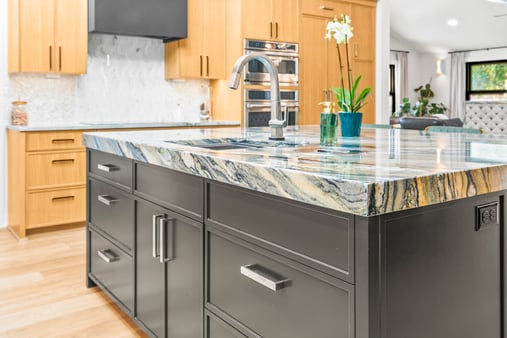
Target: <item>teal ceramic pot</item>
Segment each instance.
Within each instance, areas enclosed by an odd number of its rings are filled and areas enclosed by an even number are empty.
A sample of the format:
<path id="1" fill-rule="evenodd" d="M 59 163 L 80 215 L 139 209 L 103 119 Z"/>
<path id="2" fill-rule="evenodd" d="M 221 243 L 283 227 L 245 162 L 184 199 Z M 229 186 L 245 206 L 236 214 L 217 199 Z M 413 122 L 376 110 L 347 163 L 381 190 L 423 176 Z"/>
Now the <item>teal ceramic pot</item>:
<path id="1" fill-rule="evenodd" d="M 360 135 L 362 120 L 362 113 L 358 112 L 339 112 L 340 124 L 340 128 L 342 137 L 359 137 Z"/>

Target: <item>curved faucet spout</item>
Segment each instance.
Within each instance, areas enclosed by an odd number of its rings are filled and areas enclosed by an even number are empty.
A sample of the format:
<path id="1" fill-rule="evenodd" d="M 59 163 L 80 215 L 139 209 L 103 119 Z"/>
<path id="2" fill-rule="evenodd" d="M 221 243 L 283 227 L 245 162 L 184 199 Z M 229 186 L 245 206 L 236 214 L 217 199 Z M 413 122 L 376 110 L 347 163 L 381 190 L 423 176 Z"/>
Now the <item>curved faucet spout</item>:
<path id="1" fill-rule="evenodd" d="M 236 62 L 233 68 L 229 83 L 229 88 L 233 89 L 237 89 L 240 83 L 242 70 L 250 60 L 255 59 L 262 63 L 265 67 L 270 75 L 271 95 L 271 118 L 268 125 L 271 127 L 271 134 L 270 139 L 283 140 L 283 129 L 286 125 L 286 121 L 283 120 L 282 111 L 281 113 L 280 97 L 279 80 L 277 68 L 271 59 L 264 53 L 255 52 L 240 57 Z"/>

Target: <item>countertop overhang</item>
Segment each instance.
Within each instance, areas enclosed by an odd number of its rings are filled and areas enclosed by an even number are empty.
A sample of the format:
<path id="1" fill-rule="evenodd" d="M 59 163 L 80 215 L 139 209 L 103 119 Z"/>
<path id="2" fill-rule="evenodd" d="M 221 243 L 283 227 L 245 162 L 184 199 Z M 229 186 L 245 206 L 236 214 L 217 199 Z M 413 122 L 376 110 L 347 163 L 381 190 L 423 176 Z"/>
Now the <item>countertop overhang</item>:
<path id="1" fill-rule="evenodd" d="M 495 135 L 477 135 L 453 133 L 427 133 L 420 131 L 396 129 L 362 129 L 360 138 L 343 138 L 339 136 L 336 147 L 319 147 L 319 126 L 287 127 L 284 142 L 268 141 L 269 128 L 190 129 L 84 133 L 83 142 L 86 147 L 257 191 L 306 203 L 362 216 L 373 216 L 450 201 L 507 189 L 507 137 Z M 220 141 L 229 140 L 268 143 L 266 147 L 220 150 L 213 150 L 196 146 Z"/>

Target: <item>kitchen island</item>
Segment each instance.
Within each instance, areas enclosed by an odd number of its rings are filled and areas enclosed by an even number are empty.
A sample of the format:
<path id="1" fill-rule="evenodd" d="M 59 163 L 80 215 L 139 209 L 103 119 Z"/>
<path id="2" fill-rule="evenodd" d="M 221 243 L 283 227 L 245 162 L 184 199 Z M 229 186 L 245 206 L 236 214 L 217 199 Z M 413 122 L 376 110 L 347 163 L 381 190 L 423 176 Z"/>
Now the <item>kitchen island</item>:
<path id="1" fill-rule="evenodd" d="M 336 147 L 319 147 L 317 127 L 302 127 L 287 130 L 285 141 L 269 141 L 267 129 L 190 130 L 101 133 L 84 134 L 83 142 L 88 149 L 88 286 L 97 284 L 150 334 L 162 337 L 385 337 L 502 337 L 505 320 L 504 198 L 507 187 L 507 139 L 486 135 L 430 134 L 409 130 L 363 129 L 361 138 L 339 138 Z"/>

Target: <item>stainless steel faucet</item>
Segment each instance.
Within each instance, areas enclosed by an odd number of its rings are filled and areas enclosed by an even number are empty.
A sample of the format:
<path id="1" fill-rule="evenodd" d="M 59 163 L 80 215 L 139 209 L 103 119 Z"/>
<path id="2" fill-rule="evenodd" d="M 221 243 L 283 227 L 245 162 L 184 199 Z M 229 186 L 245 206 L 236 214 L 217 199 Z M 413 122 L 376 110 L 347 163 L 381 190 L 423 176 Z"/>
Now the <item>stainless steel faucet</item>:
<path id="1" fill-rule="evenodd" d="M 238 59 L 234 65 L 229 83 L 229 88 L 233 89 L 237 89 L 240 83 L 242 69 L 250 60 L 255 59 L 261 62 L 266 68 L 270 75 L 271 95 L 271 118 L 268 124 L 271 129 L 271 135 L 268 139 L 277 140 L 284 140 L 283 129 L 287 124 L 283 119 L 280 102 L 280 95 L 278 71 L 275 65 L 266 54 L 257 52 L 256 52 L 242 56 Z"/>

